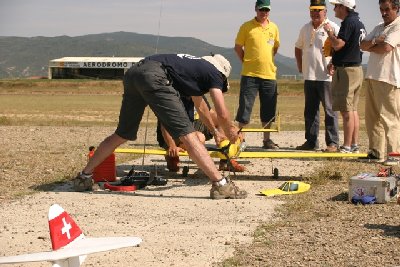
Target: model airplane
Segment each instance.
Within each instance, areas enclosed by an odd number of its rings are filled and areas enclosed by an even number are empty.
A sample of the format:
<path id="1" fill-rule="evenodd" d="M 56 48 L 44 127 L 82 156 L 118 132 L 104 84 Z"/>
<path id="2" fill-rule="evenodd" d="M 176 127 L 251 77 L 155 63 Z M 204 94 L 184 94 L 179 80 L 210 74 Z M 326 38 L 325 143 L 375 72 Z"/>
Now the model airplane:
<path id="1" fill-rule="evenodd" d="M 20 255 L 16 256 L 0 257 L 0 264 L 8 264 L 45 261 L 51 262 L 53 267 L 79 267 L 85 259 L 87 254 L 106 251 L 133 246 L 138 246 L 142 241 L 142 239 L 137 237 L 114 237 L 92 238 L 86 238 L 80 228 L 64 209 L 58 205 L 55 204 L 50 207 L 48 217 L 50 234 L 52 245 L 52 251 Z"/>
<path id="2" fill-rule="evenodd" d="M 311 186 L 307 183 L 299 181 L 287 181 L 278 187 L 279 188 L 267 189 L 261 190 L 260 193 L 267 196 L 284 195 L 289 195 L 294 194 L 303 193 L 309 190 Z"/>

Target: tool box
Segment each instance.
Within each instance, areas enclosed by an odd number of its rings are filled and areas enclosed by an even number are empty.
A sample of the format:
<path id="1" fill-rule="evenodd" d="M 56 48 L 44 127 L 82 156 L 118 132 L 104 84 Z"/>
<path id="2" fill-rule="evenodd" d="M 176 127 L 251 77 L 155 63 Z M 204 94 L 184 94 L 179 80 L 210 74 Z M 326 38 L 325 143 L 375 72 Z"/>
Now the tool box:
<path id="1" fill-rule="evenodd" d="M 358 175 L 351 177 L 349 183 L 349 197 L 348 199 L 350 203 L 354 195 L 355 196 L 359 197 L 368 196 L 376 196 L 376 203 L 386 203 L 390 201 L 394 197 L 397 195 L 397 179 L 395 175 L 390 176 L 380 177 L 375 174 L 371 173 L 362 173 Z"/>

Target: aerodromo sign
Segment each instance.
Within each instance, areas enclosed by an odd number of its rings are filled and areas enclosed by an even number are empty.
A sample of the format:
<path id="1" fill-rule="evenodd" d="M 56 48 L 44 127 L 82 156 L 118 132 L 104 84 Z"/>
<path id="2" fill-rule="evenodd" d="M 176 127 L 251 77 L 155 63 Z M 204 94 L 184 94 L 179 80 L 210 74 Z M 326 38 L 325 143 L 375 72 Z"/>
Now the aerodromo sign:
<path id="1" fill-rule="evenodd" d="M 121 69 L 128 69 L 143 58 L 116 58 L 111 57 L 107 58 L 65 58 L 49 61 L 49 67 L 70 68 L 88 68 Z"/>

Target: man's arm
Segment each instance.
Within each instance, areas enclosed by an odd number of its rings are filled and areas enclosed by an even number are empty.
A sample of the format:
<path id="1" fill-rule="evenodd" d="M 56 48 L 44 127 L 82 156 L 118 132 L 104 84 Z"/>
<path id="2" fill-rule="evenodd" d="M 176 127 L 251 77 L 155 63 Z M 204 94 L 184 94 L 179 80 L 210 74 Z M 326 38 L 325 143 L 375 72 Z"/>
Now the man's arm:
<path id="1" fill-rule="evenodd" d="M 302 49 L 295 47 L 295 56 L 297 64 L 298 71 L 301 73 L 302 73 Z"/>
<path id="2" fill-rule="evenodd" d="M 239 134 L 235 126 L 231 120 L 231 118 L 228 110 L 225 104 L 224 98 L 223 94 L 221 90 L 217 88 L 211 88 L 209 92 L 210 92 L 211 97 L 214 104 L 214 108 L 218 118 L 218 121 L 228 138 L 231 143 L 232 143 L 236 142 L 238 138 L 238 134 Z"/>
<path id="3" fill-rule="evenodd" d="M 327 23 L 324 25 L 324 29 L 327 33 L 328 37 L 331 41 L 332 47 L 335 51 L 337 51 L 343 48 L 345 45 L 346 44 L 345 41 L 335 36 L 334 29 L 329 23 Z"/>
<path id="4" fill-rule="evenodd" d="M 234 49 L 240 61 L 243 62 L 244 54 L 243 46 L 238 44 L 235 44 L 235 45 Z"/>
<path id="5" fill-rule="evenodd" d="M 217 128 L 212 119 L 212 117 L 208 106 L 204 100 L 202 96 L 192 96 L 192 101 L 193 99 L 194 104 L 199 115 L 200 119 L 206 126 L 211 132 L 214 132 L 216 128 Z"/>
<path id="6" fill-rule="evenodd" d="M 169 156 L 174 157 L 179 156 L 179 152 L 182 151 L 183 151 L 183 149 L 177 146 L 173 138 L 163 126 L 161 123 L 161 132 L 165 142 L 168 147 L 168 151 L 167 151 Z"/>
<path id="7" fill-rule="evenodd" d="M 212 115 L 208 106 L 202 96 L 192 96 L 192 99 L 201 120 L 212 134 L 214 137 L 216 144 L 219 144 L 224 138 L 223 134 L 218 131 L 218 129 L 217 125 L 215 125 Z"/>
<path id="8" fill-rule="evenodd" d="M 372 53 L 382 54 L 387 53 L 393 50 L 393 47 L 389 44 L 385 42 L 386 35 L 381 35 L 381 36 L 374 38 L 371 40 L 367 41 L 363 40 L 360 45 L 360 47 L 363 51 L 374 52 Z"/>

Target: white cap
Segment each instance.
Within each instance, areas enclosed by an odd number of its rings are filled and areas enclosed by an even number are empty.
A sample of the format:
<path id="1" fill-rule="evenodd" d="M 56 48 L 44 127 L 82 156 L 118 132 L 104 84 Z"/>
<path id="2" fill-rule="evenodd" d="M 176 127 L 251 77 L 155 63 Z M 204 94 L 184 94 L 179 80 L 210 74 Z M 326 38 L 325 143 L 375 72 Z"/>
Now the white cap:
<path id="1" fill-rule="evenodd" d="M 351 9 L 355 9 L 355 8 L 356 5 L 355 0 L 330 0 L 328 1 L 332 4 L 340 4 L 347 7 Z"/>
<path id="2" fill-rule="evenodd" d="M 223 56 L 219 54 L 216 54 L 212 56 L 203 56 L 202 58 L 207 61 L 213 65 L 227 78 L 229 77 L 230 73 L 232 68 L 230 62 Z"/>

